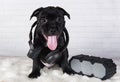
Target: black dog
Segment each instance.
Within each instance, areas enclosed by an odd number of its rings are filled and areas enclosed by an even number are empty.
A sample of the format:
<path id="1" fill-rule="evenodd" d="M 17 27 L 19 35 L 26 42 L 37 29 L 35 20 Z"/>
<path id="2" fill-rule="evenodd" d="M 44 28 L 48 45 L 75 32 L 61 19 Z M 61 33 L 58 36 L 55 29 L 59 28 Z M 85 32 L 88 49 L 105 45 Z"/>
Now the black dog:
<path id="1" fill-rule="evenodd" d="M 30 39 L 29 43 L 30 45 L 30 49 L 28 54 L 28 58 L 29 57 L 33 59 L 33 67 L 32 71 L 29 75 L 29 78 L 38 78 L 36 77 L 40 76 L 40 69 L 41 69 L 45 66 L 51 67 L 52 66 L 56 64 L 58 64 L 61 68 L 62 66 L 63 71 L 69 74 L 73 73 L 69 66 L 68 61 L 68 51 L 67 47 L 69 40 L 69 36 L 67 31 L 65 27 L 65 21 L 64 16 L 66 15 L 70 20 L 70 15 L 63 9 L 59 7 L 47 7 L 45 8 L 39 8 L 35 10 L 31 16 L 31 18 L 35 16 L 37 19 L 33 25 L 32 24 L 31 30 L 29 35 Z M 34 36 L 33 43 L 32 42 L 32 31 L 33 27 L 36 27 L 34 32 Z"/>

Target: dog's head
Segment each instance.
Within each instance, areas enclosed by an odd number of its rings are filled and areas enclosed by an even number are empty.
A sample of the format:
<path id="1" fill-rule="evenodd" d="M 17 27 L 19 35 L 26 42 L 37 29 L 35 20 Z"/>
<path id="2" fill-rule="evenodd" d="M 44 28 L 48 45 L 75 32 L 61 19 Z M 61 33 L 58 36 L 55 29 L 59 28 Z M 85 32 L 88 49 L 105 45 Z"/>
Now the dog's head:
<path id="1" fill-rule="evenodd" d="M 36 30 L 40 33 L 42 33 L 42 34 L 47 41 L 48 48 L 52 50 L 55 50 L 57 46 L 57 41 L 59 37 L 63 31 L 63 30 L 65 27 L 65 21 L 64 16 L 66 15 L 70 20 L 70 15 L 63 9 L 59 7 L 48 7 L 42 8 L 43 7 L 36 9 L 31 16 L 31 18 L 35 16 L 36 18 L 37 16 L 37 29 L 39 30 Z"/>

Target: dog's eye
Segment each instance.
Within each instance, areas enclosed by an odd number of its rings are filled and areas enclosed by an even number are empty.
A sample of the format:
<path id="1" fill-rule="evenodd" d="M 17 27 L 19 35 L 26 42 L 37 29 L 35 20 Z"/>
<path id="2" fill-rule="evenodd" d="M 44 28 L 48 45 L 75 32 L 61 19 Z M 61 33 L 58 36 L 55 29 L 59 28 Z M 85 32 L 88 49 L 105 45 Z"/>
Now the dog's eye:
<path id="1" fill-rule="evenodd" d="M 63 21 L 62 20 L 62 18 L 58 17 L 57 17 L 56 21 L 59 22 Z"/>
<path id="2" fill-rule="evenodd" d="M 41 23 L 47 23 L 47 19 L 45 18 L 41 18 L 40 22 L 41 20 Z"/>

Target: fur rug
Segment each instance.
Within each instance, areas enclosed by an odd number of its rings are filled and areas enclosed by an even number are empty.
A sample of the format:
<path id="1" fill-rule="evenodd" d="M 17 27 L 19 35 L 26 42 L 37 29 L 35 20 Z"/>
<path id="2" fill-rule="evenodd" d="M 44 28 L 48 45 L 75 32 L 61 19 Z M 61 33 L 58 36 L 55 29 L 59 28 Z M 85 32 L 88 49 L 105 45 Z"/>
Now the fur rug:
<path id="1" fill-rule="evenodd" d="M 78 74 L 73 75 L 69 75 L 65 73 L 63 74 L 62 70 L 58 66 L 54 66 L 54 67 L 49 69 L 45 67 L 41 70 L 41 76 L 36 79 L 30 79 L 26 76 L 31 72 L 32 64 L 32 60 L 28 58 L 24 57 L 0 57 L 0 82 L 120 82 L 120 58 L 114 59 L 114 61 L 117 65 L 117 73 L 110 79 L 103 81 L 99 79 L 95 78 L 94 77 L 90 78 L 86 76 L 76 75 Z"/>

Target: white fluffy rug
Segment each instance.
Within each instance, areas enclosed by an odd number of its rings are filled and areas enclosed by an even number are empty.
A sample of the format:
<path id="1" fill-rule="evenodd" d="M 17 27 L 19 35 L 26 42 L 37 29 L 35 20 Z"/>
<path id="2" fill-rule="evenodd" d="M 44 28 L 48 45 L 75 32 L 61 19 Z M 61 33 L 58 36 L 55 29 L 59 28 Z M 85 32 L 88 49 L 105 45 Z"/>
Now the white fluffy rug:
<path id="1" fill-rule="evenodd" d="M 31 72 L 32 62 L 32 60 L 28 58 L 22 57 L 0 57 L 0 82 L 120 82 L 120 58 L 116 59 L 114 59 L 114 61 L 117 65 L 117 73 L 110 79 L 103 81 L 99 79 L 92 77 L 94 78 L 90 78 L 86 76 L 76 75 L 78 74 L 74 75 L 69 75 L 65 73 L 63 74 L 62 70 L 60 70 L 62 69 L 56 66 L 50 69 L 46 69 L 48 68 L 44 67 L 45 68 L 41 70 L 41 76 L 36 79 L 30 79 L 26 76 Z"/>

